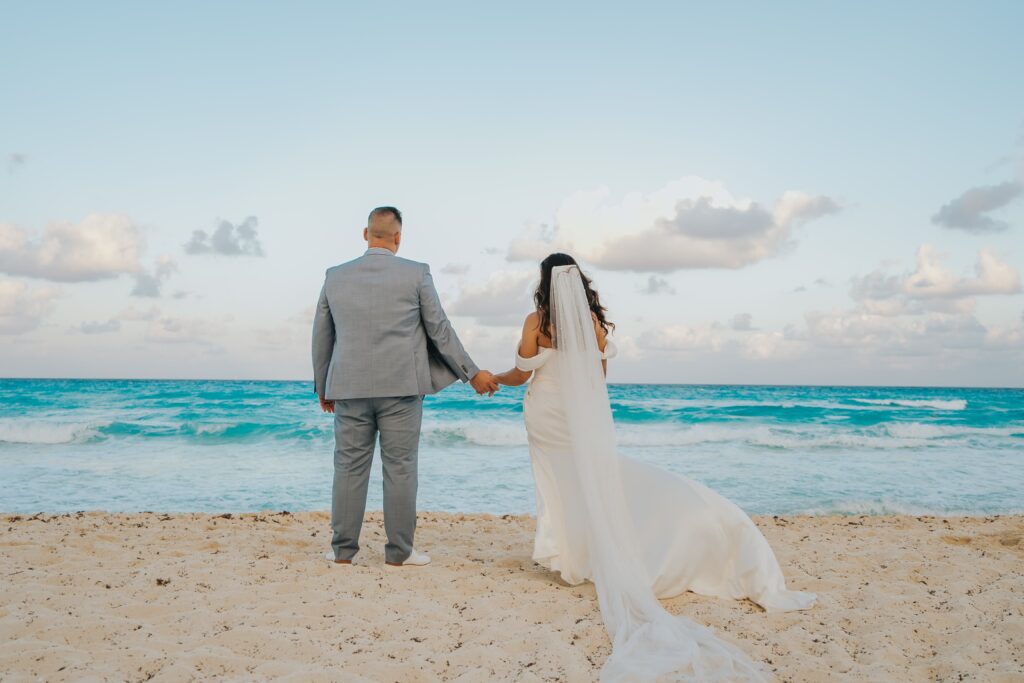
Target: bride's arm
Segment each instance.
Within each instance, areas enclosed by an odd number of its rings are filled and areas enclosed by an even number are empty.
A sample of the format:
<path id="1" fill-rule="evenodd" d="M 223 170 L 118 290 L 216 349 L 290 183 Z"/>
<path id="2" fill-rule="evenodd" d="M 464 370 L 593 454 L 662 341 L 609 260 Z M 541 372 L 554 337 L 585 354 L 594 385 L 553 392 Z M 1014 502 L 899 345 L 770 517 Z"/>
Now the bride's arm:
<path id="1" fill-rule="evenodd" d="M 596 315 L 593 315 L 593 318 L 595 326 L 595 331 L 597 338 L 598 347 L 602 354 L 605 352 L 607 345 L 607 334 L 606 332 L 599 322 Z M 605 377 L 607 376 L 607 371 L 608 363 L 607 359 L 602 358 L 602 366 Z"/>
<path id="2" fill-rule="evenodd" d="M 502 373 L 494 375 L 494 378 L 499 384 L 507 386 L 519 386 L 526 383 L 532 375 L 532 372 L 521 371 L 517 368 L 513 368 Z"/>
<path id="3" fill-rule="evenodd" d="M 518 354 L 524 358 L 530 358 L 536 356 L 539 351 L 537 338 L 539 327 L 539 316 L 535 311 L 527 317 L 523 327 L 521 339 L 519 343 Z M 513 367 L 512 369 L 494 376 L 495 380 L 500 384 L 508 386 L 519 386 L 527 382 L 532 375 L 532 371 L 526 371 Z"/>

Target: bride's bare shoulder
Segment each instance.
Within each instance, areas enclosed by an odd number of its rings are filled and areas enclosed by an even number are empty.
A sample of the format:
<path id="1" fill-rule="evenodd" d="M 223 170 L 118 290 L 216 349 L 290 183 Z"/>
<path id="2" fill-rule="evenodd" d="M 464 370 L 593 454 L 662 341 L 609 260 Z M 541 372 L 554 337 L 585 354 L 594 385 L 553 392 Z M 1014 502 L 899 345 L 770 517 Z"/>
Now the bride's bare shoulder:
<path id="1" fill-rule="evenodd" d="M 524 358 L 529 358 L 535 356 L 538 352 L 538 340 L 540 324 L 540 319 L 537 312 L 533 312 L 527 316 L 524 322 L 519 348 L 519 355 Z"/>
<path id="2" fill-rule="evenodd" d="M 599 350 L 604 351 L 607 343 L 607 332 L 596 314 L 592 312 L 592 317 L 594 324 L 595 333 L 597 338 Z"/>

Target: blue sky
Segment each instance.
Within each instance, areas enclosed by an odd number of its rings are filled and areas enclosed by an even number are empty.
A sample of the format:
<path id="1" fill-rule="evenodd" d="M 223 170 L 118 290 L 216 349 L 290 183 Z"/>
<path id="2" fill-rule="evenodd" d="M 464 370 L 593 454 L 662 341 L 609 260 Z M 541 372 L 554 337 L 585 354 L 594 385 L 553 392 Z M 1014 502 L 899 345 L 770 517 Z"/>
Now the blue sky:
<path id="1" fill-rule="evenodd" d="M 1019 273 L 1024 266 L 1024 89 L 1020 88 L 1024 10 L 1019 3 L 634 3 L 606 9 L 587 4 L 521 4 L 501 10 L 470 4 L 224 3 L 209 4 L 45 3 L 6 5 L 0 55 L 0 376 L 307 378 L 310 312 L 326 267 L 361 254 L 360 231 L 368 209 L 387 202 L 407 214 L 402 256 L 429 262 L 457 328 L 478 363 L 501 370 L 508 366 L 539 255 L 560 247 L 578 255 L 609 304 L 623 354 L 611 372 L 614 381 L 1024 385 L 1024 304 Z M 184 247 L 198 230 L 211 237 L 221 223 L 230 248 L 190 254 Z"/>

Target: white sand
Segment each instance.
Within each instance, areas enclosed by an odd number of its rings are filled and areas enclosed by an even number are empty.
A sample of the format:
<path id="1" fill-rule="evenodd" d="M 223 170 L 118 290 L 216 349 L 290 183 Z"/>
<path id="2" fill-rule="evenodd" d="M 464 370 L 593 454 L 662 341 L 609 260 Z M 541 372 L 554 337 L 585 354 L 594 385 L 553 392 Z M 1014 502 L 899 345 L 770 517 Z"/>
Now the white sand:
<path id="1" fill-rule="evenodd" d="M 86 514 L 0 517 L 0 680 L 133 680 L 174 681 L 214 677 L 249 680 L 280 678 L 301 681 L 593 681 L 610 648 L 591 585 L 569 588 L 530 560 L 533 518 L 422 513 L 416 544 L 435 559 L 427 568 L 384 568 L 381 515 L 372 512 L 364 528 L 363 549 L 353 566 L 332 566 L 321 559 L 329 544 L 328 514 L 320 513 L 242 515 L 227 519 L 204 514 Z M 769 616 L 750 603 L 710 599 L 688 594 L 665 602 L 667 608 L 715 628 L 784 681 L 1023 681 L 1024 673 L 1024 516 L 985 518 L 842 517 L 754 518 L 772 543 L 792 588 L 817 591 L 820 603 L 810 611 Z"/>

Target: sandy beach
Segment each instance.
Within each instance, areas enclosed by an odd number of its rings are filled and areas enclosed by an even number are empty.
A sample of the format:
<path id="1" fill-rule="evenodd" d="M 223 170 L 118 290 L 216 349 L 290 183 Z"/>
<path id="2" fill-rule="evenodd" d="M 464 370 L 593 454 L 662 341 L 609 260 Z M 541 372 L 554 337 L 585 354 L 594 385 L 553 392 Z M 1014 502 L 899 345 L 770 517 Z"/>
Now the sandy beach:
<path id="1" fill-rule="evenodd" d="M 90 512 L 60 515 L 3 515 L 0 545 L 0 680 L 76 680 L 179 681 L 206 678 L 312 681 L 593 681 L 610 648 L 591 585 L 569 588 L 530 560 L 533 520 L 530 516 L 421 513 L 416 544 L 435 559 L 429 568 L 385 568 L 382 556 L 383 534 L 381 513 L 369 513 L 359 556 L 353 566 L 330 565 L 321 559 L 330 542 L 327 512 L 288 512 L 229 515 Z M 784 681 L 1024 681 L 1024 517 L 830 517 L 754 517 L 778 555 L 791 587 L 818 592 L 819 604 L 809 612 L 768 615 L 752 604 L 684 595 L 665 602 L 668 609 L 713 627 Z"/>

